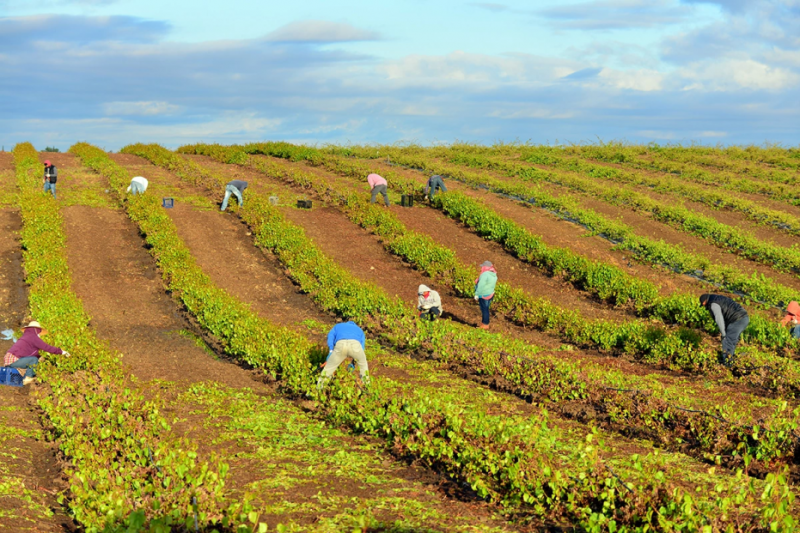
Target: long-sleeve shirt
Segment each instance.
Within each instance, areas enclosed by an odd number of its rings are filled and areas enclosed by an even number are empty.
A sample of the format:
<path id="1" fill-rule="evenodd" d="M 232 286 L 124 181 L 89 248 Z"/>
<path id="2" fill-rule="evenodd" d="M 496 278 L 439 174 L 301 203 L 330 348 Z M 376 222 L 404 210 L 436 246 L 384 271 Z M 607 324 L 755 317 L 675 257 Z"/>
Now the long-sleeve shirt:
<path id="1" fill-rule="evenodd" d="M 731 299 L 731 298 L 720 295 L 710 294 L 705 294 L 700 297 L 701 303 L 705 301 L 705 305 L 713 317 L 717 324 L 722 337 L 726 336 L 727 326 L 735 322 L 748 316 L 747 312 L 742 306 Z"/>
<path id="2" fill-rule="evenodd" d="M 388 185 L 388 183 L 382 176 L 373 173 L 368 175 L 367 180 L 371 190 L 378 185 Z"/>
<path id="3" fill-rule="evenodd" d="M 139 183 L 142 187 L 145 192 L 147 188 L 149 183 L 147 179 L 143 177 L 139 176 L 132 178 L 131 183 Z M 131 187 L 130 184 L 126 190 L 126 192 L 130 192 L 131 191 Z"/>
<path id="4" fill-rule="evenodd" d="M 476 283 L 475 290 L 475 296 L 485 299 L 491 299 L 494 295 L 497 279 L 497 273 L 492 270 L 485 270 L 480 275 Z"/>
<path id="5" fill-rule="evenodd" d="M 53 165 L 48 167 L 44 167 L 44 179 L 51 183 L 55 183 L 57 179 L 57 168 Z"/>
<path id="6" fill-rule="evenodd" d="M 39 350 L 50 353 L 57 354 L 64 354 L 63 350 L 45 343 L 40 337 L 36 328 L 26 328 L 22 336 L 7 352 L 18 358 L 29 357 L 40 357 Z"/>
<path id="7" fill-rule="evenodd" d="M 234 180 L 226 184 L 229 186 L 233 186 L 237 188 L 242 194 L 246 188 L 247 188 L 248 184 L 246 181 L 240 180 Z"/>
<path id="8" fill-rule="evenodd" d="M 438 186 L 442 191 L 447 192 L 447 188 L 445 186 L 442 178 L 438 175 L 433 175 L 428 180 L 423 193 L 428 194 L 429 190 L 433 189 Z"/>
<path id="9" fill-rule="evenodd" d="M 441 313 L 442 310 L 442 304 L 440 296 L 438 292 L 431 289 L 424 285 L 420 285 L 418 293 L 418 309 L 422 310 L 426 310 L 434 308 L 438 308 Z M 428 294 L 427 299 L 424 294 L 427 292 Z"/>
<path id="10" fill-rule="evenodd" d="M 365 350 L 365 335 L 362 329 L 351 321 L 336 324 L 329 332 L 327 339 L 329 350 L 332 351 L 339 340 L 358 340 Z"/>

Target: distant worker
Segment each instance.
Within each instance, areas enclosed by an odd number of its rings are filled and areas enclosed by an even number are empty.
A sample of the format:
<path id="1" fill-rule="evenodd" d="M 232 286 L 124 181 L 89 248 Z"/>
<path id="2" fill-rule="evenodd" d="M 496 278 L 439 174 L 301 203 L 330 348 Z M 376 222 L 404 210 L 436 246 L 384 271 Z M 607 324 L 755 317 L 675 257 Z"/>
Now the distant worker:
<path id="1" fill-rule="evenodd" d="M 796 301 L 792 301 L 788 304 L 787 313 L 781 322 L 783 326 L 790 325 L 792 336 L 795 338 L 800 338 L 800 304 Z"/>
<path id="2" fill-rule="evenodd" d="M 54 354 L 62 355 L 69 357 L 69 353 L 59 348 L 50 345 L 44 342 L 40 337 L 47 333 L 38 322 L 33 321 L 23 328 L 23 334 L 19 340 L 5 353 L 4 366 L 18 369 L 21 375 L 25 369 L 23 382 L 24 386 L 30 384 L 35 378 L 35 367 L 39 362 L 40 350 Z"/>
<path id="3" fill-rule="evenodd" d="M 429 288 L 425 285 L 419 285 L 418 292 L 418 309 L 420 318 L 433 321 L 441 315 L 442 311 L 442 304 L 440 296 L 438 292 Z"/>
<path id="4" fill-rule="evenodd" d="M 126 188 L 126 193 L 130 192 L 134 195 L 143 194 L 146 190 L 148 186 L 148 181 L 145 177 L 137 176 L 131 179 L 131 183 L 127 189 Z"/>
<path id="5" fill-rule="evenodd" d="M 740 336 L 749 323 L 749 315 L 744 308 L 729 297 L 713 294 L 704 294 L 700 296 L 700 304 L 710 311 L 716 322 L 721 335 L 722 343 L 722 364 L 728 367 L 733 365 L 736 346 L 740 340 Z"/>
<path id="6" fill-rule="evenodd" d="M 358 366 L 361 380 L 364 384 L 368 384 L 368 365 L 365 353 L 365 335 L 362 329 L 351 321 L 342 321 L 334 326 L 329 333 L 327 339 L 329 354 L 317 383 L 317 389 L 321 391 L 340 365 L 348 358 L 352 358 Z"/>
<path id="7" fill-rule="evenodd" d="M 388 195 L 387 193 L 388 183 L 382 176 L 373 173 L 368 175 L 367 180 L 371 190 L 371 203 L 375 203 L 377 195 L 380 194 L 383 196 L 386 207 L 390 206 Z"/>
<path id="8" fill-rule="evenodd" d="M 482 315 L 482 322 L 478 327 L 485 329 L 489 329 L 490 317 L 489 309 L 493 298 L 497 280 L 497 271 L 491 262 L 485 261 L 480 266 L 480 271 L 479 276 L 475 282 L 474 299 L 479 302 Z"/>
<path id="9" fill-rule="evenodd" d="M 433 200 L 435 194 L 440 188 L 443 192 L 447 192 L 447 189 L 444 184 L 442 177 L 439 175 L 432 175 L 429 179 L 424 190 L 425 195 L 426 199 Z"/>
<path id="10" fill-rule="evenodd" d="M 57 173 L 57 169 L 48 159 L 44 163 L 44 184 L 43 191 L 46 192 L 50 191 L 54 198 L 56 198 L 56 189 Z"/>
<path id="11" fill-rule="evenodd" d="M 228 205 L 228 202 L 232 193 L 237 198 L 239 207 L 243 206 L 243 193 L 249 184 L 245 181 L 239 180 L 234 180 L 226 184 L 225 193 L 221 208 L 221 211 L 225 211 Z"/>

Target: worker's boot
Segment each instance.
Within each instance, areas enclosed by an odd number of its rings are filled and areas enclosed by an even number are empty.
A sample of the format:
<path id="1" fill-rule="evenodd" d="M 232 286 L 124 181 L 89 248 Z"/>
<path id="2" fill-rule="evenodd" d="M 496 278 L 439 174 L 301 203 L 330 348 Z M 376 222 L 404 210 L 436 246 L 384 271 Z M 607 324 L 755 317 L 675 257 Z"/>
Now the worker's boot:
<path id="1" fill-rule="evenodd" d="M 481 329 L 488 330 L 489 328 L 489 326 L 490 325 L 481 323 L 478 327 Z"/>

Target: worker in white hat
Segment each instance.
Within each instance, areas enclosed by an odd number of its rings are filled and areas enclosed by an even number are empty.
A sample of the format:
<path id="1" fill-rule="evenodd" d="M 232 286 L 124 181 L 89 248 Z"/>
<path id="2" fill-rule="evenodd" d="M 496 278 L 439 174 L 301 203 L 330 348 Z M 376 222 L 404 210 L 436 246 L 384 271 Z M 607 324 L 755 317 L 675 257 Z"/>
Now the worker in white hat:
<path id="1" fill-rule="evenodd" d="M 42 340 L 40 337 L 48 332 L 36 321 L 31 321 L 29 324 L 23 327 L 23 334 L 19 340 L 9 349 L 5 355 L 4 364 L 6 367 L 17 368 L 21 375 L 25 369 L 23 383 L 25 385 L 31 384 L 35 377 L 35 366 L 39 363 L 40 350 L 50 353 L 70 357 L 69 353 L 59 348 L 49 345 Z"/>

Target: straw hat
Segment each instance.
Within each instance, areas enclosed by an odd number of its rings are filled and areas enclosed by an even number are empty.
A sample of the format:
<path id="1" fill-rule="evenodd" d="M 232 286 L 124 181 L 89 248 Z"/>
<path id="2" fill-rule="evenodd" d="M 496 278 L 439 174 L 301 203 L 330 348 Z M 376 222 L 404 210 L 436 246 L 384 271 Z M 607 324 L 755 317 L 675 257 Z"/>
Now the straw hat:
<path id="1" fill-rule="evenodd" d="M 47 333 L 47 330 L 44 329 L 38 321 L 32 321 L 27 325 L 22 327 L 24 328 L 21 329 L 36 328 L 37 328 L 41 330 L 40 335 Z"/>

